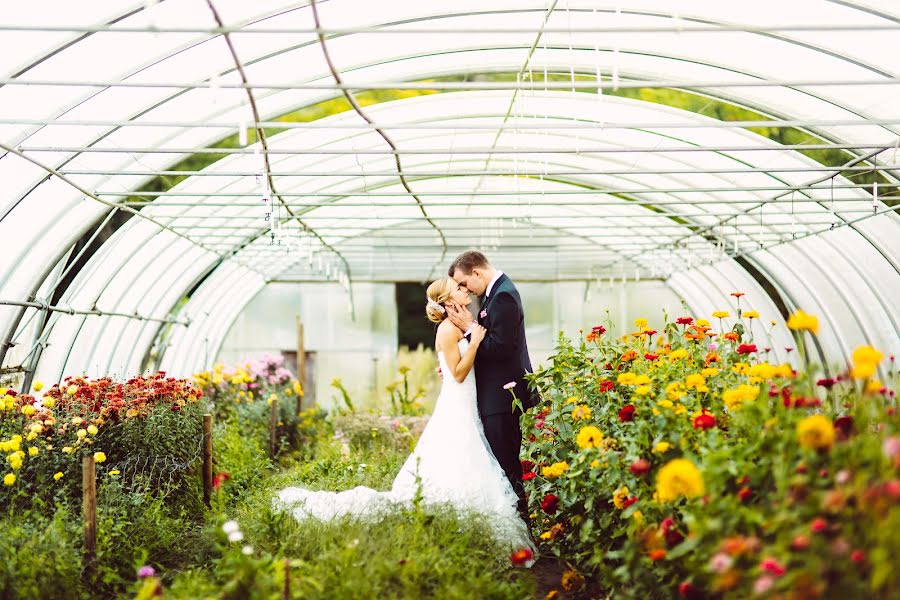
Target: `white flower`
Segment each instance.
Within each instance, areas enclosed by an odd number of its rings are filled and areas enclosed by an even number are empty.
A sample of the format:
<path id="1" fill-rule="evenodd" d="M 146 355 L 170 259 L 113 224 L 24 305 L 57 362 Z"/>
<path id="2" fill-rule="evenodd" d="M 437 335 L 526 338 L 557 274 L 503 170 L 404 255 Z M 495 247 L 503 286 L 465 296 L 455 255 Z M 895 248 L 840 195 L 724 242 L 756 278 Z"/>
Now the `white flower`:
<path id="1" fill-rule="evenodd" d="M 228 533 L 228 541 L 231 542 L 238 542 L 243 540 L 243 536 L 242 532 L 238 531 L 233 531 L 235 532 Z"/>
<path id="2" fill-rule="evenodd" d="M 242 549 L 242 553 L 245 555 L 249 556 L 253 554 L 253 547 L 249 545 L 245 545 Z"/>
<path id="3" fill-rule="evenodd" d="M 348 548 L 354 548 L 358 546 L 361 540 L 357 539 L 352 539 L 348 544 Z"/>
<path id="4" fill-rule="evenodd" d="M 225 533 L 229 534 L 240 531 L 238 522 L 234 520 L 229 520 L 222 525 L 222 528 Z"/>

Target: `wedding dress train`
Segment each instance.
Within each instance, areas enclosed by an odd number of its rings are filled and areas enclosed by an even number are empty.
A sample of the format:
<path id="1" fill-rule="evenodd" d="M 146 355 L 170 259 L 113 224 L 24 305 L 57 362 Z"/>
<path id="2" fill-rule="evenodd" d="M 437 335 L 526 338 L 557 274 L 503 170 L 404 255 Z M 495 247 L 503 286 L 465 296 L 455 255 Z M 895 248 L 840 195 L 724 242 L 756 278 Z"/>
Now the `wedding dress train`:
<path id="1" fill-rule="evenodd" d="M 439 352 L 438 357 L 444 375 L 441 391 L 433 413 L 415 448 L 395 478 L 390 491 L 378 491 L 362 486 L 343 492 L 313 491 L 296 487 L 286 488 L 279 493 L 273 503 L 278 510 L 289 510 L 300 520 L 311 517 L 326 520 L 344 516 L 373 517 L 410 506 L 419 491 L 424 505 L 449 505 L 459 511 L 473 512 L 485 516 L 497 541 L 513 550 L 528 548 L 535 552 L 527 527 L 517 512 L 517 497 L 499 464 L 490 450 L 477 409 L 474 368 L 461 384 L 451 376 L 443 353 Z M 465 353 L 469 341 L 464 339 L 459 342 L 460 355 Z"/>

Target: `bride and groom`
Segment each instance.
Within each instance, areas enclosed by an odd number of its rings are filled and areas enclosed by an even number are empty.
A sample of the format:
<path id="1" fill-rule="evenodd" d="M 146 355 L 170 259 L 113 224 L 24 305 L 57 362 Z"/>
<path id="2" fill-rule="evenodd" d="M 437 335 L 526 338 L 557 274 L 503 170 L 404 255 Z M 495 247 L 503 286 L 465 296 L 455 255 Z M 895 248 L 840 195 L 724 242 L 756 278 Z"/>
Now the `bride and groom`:
<path id="1" fill-rule="evenodd" d="M 390 491 L 382 492 L 361 486 L 344 492 L 314 491 L 293 487 L 281 491 L 275 501 L 277 508 L 289 510 L 298 518 L 330 519 L 345 516 L 375 516 L 408 504 L 419 496 L 425 504 L 448 504 L 455 509 L 485 515 L 497 541 L 514 550 L 525 548 L 535 551 L 527 524 L 527 505 L 522 484 L 520 410 L 513 407 L 513 391 L 526 410 L 538 403 L 536 394 L 529 393 L 524 375 L 532 370 L 525 337 L 523 306 L 517 289 L 503 272 L 494 268 L 480 251 L 467 251 L 455 259 L 446 277 L 433 282 L 427 289 L 426 316 L 438 325 L 435 342 L 443 383 L 432 415 L 415 448 L 396 477 Z M 466 307 L 472 302 L 472 294 L 480 296 L 480 311 L 476 320 Z"/>

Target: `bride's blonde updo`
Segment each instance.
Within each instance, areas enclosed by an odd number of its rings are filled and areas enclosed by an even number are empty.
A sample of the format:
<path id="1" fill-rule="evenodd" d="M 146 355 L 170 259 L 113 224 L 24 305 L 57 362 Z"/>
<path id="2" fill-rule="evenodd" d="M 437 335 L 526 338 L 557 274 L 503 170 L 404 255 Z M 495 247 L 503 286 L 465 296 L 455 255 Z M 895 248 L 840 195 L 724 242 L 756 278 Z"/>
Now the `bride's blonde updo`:
<path id="1" fill-rule="evenodd" d="M 435 281 L 430 284 L 426 292 L 427 302 L 425 310 L 427 318 L 434 323 L 441 323 L 447 316 L 444 305 L 449 299 L 453 288 L 451 284 L 456 282 L 447 277 Z"/>

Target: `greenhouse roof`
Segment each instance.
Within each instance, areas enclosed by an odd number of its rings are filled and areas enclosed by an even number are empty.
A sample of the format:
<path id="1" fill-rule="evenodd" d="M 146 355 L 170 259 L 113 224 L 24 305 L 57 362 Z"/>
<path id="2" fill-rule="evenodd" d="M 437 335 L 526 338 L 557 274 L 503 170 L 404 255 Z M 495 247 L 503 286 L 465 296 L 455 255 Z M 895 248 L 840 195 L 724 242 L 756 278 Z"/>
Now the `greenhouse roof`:
<path id="1" fill-rule="evenodd" d="M 665 280 L 695 311 L 709 311 L 736 289 L 754 293 L 763 317 L 779 320 L 798 307 L 825 320 L 818 353 L 823 360 L 843 360 L 858 342 L 900 351 L 898 178 L 900 133 L 900 5 L 894 0 L 765 0 L 740 8 L 728 2 L 646 0 L 439 2 L 167 0 L 13 3 L 0 21 L 0 181 L 0 240 L 0 366 L 57 376 L 67 370 L 138 370 L 171 326 L 169 364 L 197 362 L 201 339 L 215 347 L 246 303 L 269 282 L 336 281 L 345 287 L 351 310 L 353 282 L 422 281 L 440 276 L 457 252 L 476 246 L 519 280 L 600 282 L 655 278 Z"/>

